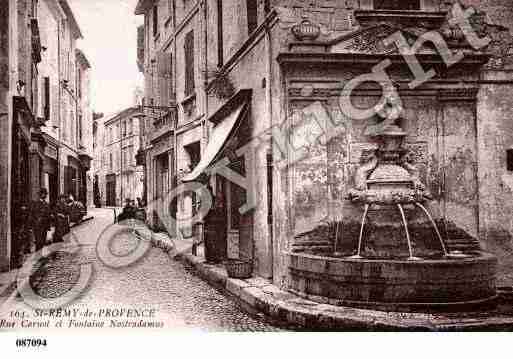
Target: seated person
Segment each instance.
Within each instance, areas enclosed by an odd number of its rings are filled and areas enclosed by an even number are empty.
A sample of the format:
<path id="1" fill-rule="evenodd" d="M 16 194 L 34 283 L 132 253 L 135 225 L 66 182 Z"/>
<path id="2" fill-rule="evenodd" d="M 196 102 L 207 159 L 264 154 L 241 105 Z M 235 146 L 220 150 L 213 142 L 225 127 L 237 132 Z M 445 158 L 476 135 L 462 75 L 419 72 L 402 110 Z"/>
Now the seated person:
<path id="1" fill-rule="evenodd" d="M 132 200 L 127 198 L 125 201 L 125 206 L 122 211 L 118 217 L 118 222 L 124 221 L 124 220 L 128 219 L 132 219 L 136 218 L 136 209 L 132 202 L 134 202 Z"/>

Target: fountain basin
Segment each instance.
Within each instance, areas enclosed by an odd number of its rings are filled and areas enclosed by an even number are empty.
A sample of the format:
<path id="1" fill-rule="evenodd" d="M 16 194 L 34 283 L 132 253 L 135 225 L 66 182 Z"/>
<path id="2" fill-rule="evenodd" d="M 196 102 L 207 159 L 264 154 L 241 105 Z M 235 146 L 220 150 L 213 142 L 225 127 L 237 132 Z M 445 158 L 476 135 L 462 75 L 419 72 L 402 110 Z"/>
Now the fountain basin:
<path id="1" fill-rule="evenodd" d="M 332 304 L 392 311 L 415 311 L 428 309 L 465 309 L 493 301 L 496 297 L 495 278 L 497 261 L 494 256 L 483 252 L 477 252 L 466 258 L 423 259 L 416 261 L 397 259 L 370 259 L 338 258 L 301 253 L 289 253 L 290 290 L 312 300 Z"/>

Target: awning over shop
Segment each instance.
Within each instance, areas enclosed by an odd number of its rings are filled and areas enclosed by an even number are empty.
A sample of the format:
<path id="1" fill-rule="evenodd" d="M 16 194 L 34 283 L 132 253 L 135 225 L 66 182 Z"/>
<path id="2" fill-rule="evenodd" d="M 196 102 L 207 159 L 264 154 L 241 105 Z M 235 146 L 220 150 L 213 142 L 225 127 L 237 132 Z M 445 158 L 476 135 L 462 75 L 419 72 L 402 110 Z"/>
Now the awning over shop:
<path id="1" fill-rule="evenodd" d="M 207 146 L 202 155 L 200 161 L 193 171 L 183 177 L 181 182 L 188 182 L 196 180 L 209 166 L 213 164 L 226 145 L 237 131 L 247 111 L 249 100 L 248 92 L 244 92 L 238 96 L 237 95 L 225 106 L 212 116 L 211 121 L 217 123 L 213 129 Z M 225 118 L 220 118 L 220 114 L 224 114 Z"/>

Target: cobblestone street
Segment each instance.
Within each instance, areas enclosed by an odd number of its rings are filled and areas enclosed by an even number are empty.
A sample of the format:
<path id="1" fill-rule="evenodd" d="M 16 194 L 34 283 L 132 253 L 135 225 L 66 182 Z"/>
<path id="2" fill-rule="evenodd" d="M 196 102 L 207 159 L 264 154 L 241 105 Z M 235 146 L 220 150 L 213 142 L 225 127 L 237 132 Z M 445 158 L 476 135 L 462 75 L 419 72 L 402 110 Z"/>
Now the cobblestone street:
<path id="1" fill-rule="evenodd" d="M 135 264 L 121 269 L 110 268 L 99 261 L 96 252 L 96 241 L 99 235 L 113 220 L 113 211 L 109 209 L 91 210 L 94 219 L 72 229 L 81 248 L 71 262 L 69 256 L 54 256 L 37 270 L 30 281 L 35 291 L 44 297 L 52 298 L 66 292 L 77 281 L 80 265 L 93 264 L 93 275 L 89 286 L 69 308 L 88 309 L 94 312 L 105 308 L 154 309 L 156 314 L 153 320 L 163 322 L 163 329 L 170 330 L 245 331 L 273 331 L 278 329 L 261 320 L 246 314 L 239 306 L 186 269 L 182 264 L 169 258 L 163 251 L 157 248 L 151 248 L 145 256 Z M 29 317 L 35 312 L 23 302 L 22 298 L 11 293 L 8 299 L 0 298 L 3 303 L 0 309 L 0 320 L 13 310 L 25 311 Z M 112 242 L 112 253 L 119 255 L 129 252 L 135 241 L 128 236 L 120 236 Z M 56 318 L 49 318 L 52 322 Z"/>

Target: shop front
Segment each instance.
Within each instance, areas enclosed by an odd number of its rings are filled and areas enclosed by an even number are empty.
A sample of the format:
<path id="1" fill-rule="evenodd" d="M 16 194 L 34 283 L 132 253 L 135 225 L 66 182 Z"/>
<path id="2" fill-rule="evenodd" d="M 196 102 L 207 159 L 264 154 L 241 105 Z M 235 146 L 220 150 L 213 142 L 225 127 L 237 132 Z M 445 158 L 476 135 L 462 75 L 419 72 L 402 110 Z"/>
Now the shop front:
<path id="1" fill-rule="evenodd" d="M 56 203 L 58 198 L 59 192 L 59 188 L 58 157 L 58 145 L 56 140 L 49 136 L 45 134 L 45 138 L 47 142 L 45 149 L 43 161 L 43 177 L 42 182 L 44 187 L 48 189 L 49 195 L 49 199 L 50 203 Z"/>
<path id="2" fill-rule="evenodd" d="M 93 185 L 92 180 L 87 173 L 90 170 L 91 166 L 92 157 L 85 153 L 79 153 L 80 170 L 79 193 L 79 198 L 78 196 L 79 201 L 83 203 L 86 208 L 90 204 L 90 200 L 92 197 L 92 189 Z"/>
<path id="3" fill-rule="evenodd" d="M 15 96 L 13 99 L 13 125 L 12 150 L 11 157 L 12 161 L 11 174 L 12 181 L 11 190 L 11 229 L 12 233 L 11 258 L 11 267 L 17 266 L 20 257 L 30 244 L 30 236 L 27 236 L 27 222 L 31 201 L 37 199 L 38 192 L 42 185 L 41 179 L 43 166 L 42 161 L 46 143 L 39 129 L 42 123 L 36 122 L 24 97 Z"/>
<path id="4" fill-rule="evenodd" d="M 193 167 L 192 171 L 180 179 L 183 184 L 196 182 L 205 184 L 213 196 L 212 206 L 203 220 L 203 239 L 206 259 L 213 262 L 218 262 L 228 259 L 240 259 L 250 262 L 254 260 L 253 226 L 253 210 L 241 211 L 247 201 L 248 192 L 241 185 L 237 178 L 244 178 L 249 172 L 246 167 L 253 164 L 242 154 L 237 154 L 238 150 L 250 141 L 250 123 L 248 119 L 250 107 L 251 91 L 247 90 L 241 90 L 208 119 L 213 125 L 208 142 L 197 164 Z M 206 201 L 201 198 L 197 198 L 198 205 Z M 225 167 L 228 171 L 220 170 L 218 166 Z"/>
<path id="5" fill-rule="evenodd" d="M 162 221 L 159 204 L 162 204 L 170 190 L 176 186 L 175 166 L 174 155 L 174 134 L 170 130 L 161 135 L 152 139 L 151 146 L 147 153 L 150 159 L 147 163 L 146 168 L 150 176 L 147 181 L 148 199 L 148 217 L 150 221 L 150 225 L 157 231 L 167 231 L 166 224 Z M 174 236 L 174 233 L 169 234 Z"/>

